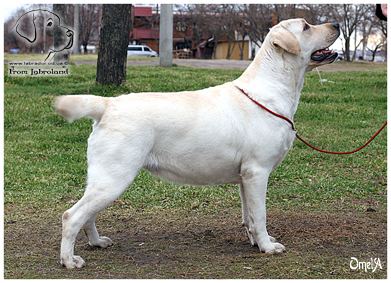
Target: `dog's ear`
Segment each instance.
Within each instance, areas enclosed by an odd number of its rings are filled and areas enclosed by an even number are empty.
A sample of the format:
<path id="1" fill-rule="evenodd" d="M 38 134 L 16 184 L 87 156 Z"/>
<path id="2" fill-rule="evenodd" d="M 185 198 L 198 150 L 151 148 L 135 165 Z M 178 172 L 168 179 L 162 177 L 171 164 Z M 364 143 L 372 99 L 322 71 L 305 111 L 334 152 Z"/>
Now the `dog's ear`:
<path id="1" fill-rule="evenodd" d="M 16 27 L 15 31 L 16 31 L 18 35 L 27 40 L 28 42 L 33 43 L 34 43 L 37 37 L 37 33 L 36 26 L 35 22 L 36 18 L 33 12 L 30 16 L 28 12 L 21 17 L 19 18 L 17 24 L 16 22 Z M 26 33 L 26 31 L 20 29 L 19 26 L 24 20 L 30 20 L 29 26 L 30 24 L 32 29 L 33 29 L 34 33 L 33 35 Z M 32 15 L 32 18 L 28 18 L 29 16 L 31 17 Z"/>
<path id="2" fill-rule="evenodd" d="M 270 32 L 270 36 L 269 40 L 272 45 L 277 46 L 285 50 L 290 53 L 295 54 L 299 54 L 301 51 L 301 47 L 299 42 L 295 35 L 288 29 L 282 26 L 279 26 Z"/>

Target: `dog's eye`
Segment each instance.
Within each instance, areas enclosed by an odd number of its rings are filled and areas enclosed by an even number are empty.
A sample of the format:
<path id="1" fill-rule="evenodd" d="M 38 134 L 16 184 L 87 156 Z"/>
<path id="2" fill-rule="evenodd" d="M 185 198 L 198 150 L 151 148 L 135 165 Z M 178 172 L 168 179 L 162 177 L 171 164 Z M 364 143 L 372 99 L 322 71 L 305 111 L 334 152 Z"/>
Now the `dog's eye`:
<path id="1" fill-rule="evenodd" d="M 306 23 L 303 29 L 303 31 L 307 30 L 311 27 Z"/>
<path id="2" fill-rule="evenodd" d="M 48 19 L 47 24 L 48 28 L 49 27 L 53 25 L 53 21 L 50 17 L 50 19 Z"/>

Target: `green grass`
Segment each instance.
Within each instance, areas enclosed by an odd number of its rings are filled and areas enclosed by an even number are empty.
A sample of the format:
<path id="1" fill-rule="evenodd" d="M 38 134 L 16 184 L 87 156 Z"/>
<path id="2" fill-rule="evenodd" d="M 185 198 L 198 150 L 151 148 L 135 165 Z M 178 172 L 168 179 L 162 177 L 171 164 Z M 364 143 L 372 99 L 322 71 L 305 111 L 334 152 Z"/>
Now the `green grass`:
<path id="1" fill-rule="evenodd" d="M 98 277 L 95 268 L 77 272 L 60 269 L 57 260 L 61 226 L 61 214 L 83 195 L 87 169 L 86 156 L 87 140 L 91 130 L 92 120 L 83 119 L 70 124 L 53 112 L 51 105 L 55 96 L 69 94 L 92 94 L 106 96 L 116 96 L 129 92 L 161 91 L 165 92 L 200 89 L 231 81 L 241 74 L 241 70 L 200 69 L 184 67 L 163 68 L 146 66 L 127 67 L 127 83 L 119 87 L 95 85 L 96 66 L 71 64 L 71 75 L 64 77 L 21 77 L 4 75 L 4 168 L 5 272 L 5 278 L 87 278 Z M 267 205 L 270 215 L 298 215 L 296 219 L 305 219 L 305 215 L 333 215 L 337 217 L 358 217 L 377 224 L 382 230 L 373 230 L 378 246 L 385 242 L 387 206 L 387 128 L 368 147 L 352 155 L 327 155 L 312 150 L 297 140 L 283 162 L 270 176 Z M 387 119 L 387 70 L 371 71 L 322 73 L 322 78 L 329 80 L 321 85 L 317 72 L 307 74 L 298 110 L 295 116 L 295 124 L 301 136 L 320 148 L 337 151 L 346 151 L 354 149 L 365 143 Z M 196 221 L 194 232 L 204 228 L 202 218 L 219 228 L 220 222 L 212 222 L 221 217 L 240 230 L 240 199 L 236 185 L 197 187 L 172 184 L 153 177 L 146 171 L 142 171 L 131 186 L 121 197 L 121 201 L 102 212 L 98 230 L 122 232 L 122 215 L 133 215 L 131 227 L 152 219 L 169 227 L 174 218 L 185 226 Z M 316 250 L 308 250 L 304 238 L 302 243 L 292 242 L 289 247 L 289 236 L 281 234 L 282 242 L 293 251 L 268 260 L 252 255 L 257 252 L 249 247 L 250 257 L 220 258 L 218 253 L 208 265 L 194 273 L 192 268 L 207 259 L 195 257 L 201 247 L 189 254 L 183 267 L 175 271 L 168 261 L 159 268 L 173 271 L 154 276 L 139 269 L 131 274 L 124 271 L 130 263 L 110 263 L 100 267 L 115 278 L 168 278 L 183 274 L 183 278 L 295 278 L 386 278 L 386 261 L 381 272 L 372 273 L 350 272 L 346 264 L 354 254 L 354 249 L 359 248 L 363 261 L 377 256 L 341 237 L 339 245 L 352 247 L 342 256 Z M 39 242 L 40 231 L 48 231 L 45 237 L 52 238 L 54 251 L 28 250 L 31 245 L 22 245 L 26 233 Z M 103 265 L 107 256 L 111 255 L 110 250 L 90 250 L 86 247 L 80 252 L 89 265 L 101 258 Z M 330 277 L 331 270 L 337 266 L 340 270 L 337 277 Z M 368 216 L 367 208 L 375 209 L 375 216 Z M 216 260 L 228 268 L 215 268 Z M 372 236 L 361 246 L 371 246 Z M 23 268 L 19 262 L 32 262 Z M 244 268 L 257 262 L 259 267 Z M 32 229 L 25 233 L 23 224 Z M 316 233 L 307 237 L 314 239 L 318 237 Z M 279 228 L 271 222 L 271 230 Z M 224 253 L 225 243 L 219 250 Z M 49 269 L 41 270 L 43 264 Z M 19 248 L 27 252 L 18 253 Z M 273 272 L 277 267 L 279 274 Z M 296 259 L 300 255 L 303 261 Z"/>
<path id="2" fill-rule="evenodd" d="M 9 62 L 18 61 L 42 61 L 46 58 L 47 54 L 4 54 L 4 60 Z M 96 54 L 80 54 L 76 55 L 72 54 L 71 53 L 70 58 L 71 63 L 74 63 L 76 61 L 97 61 L 98 55 Z M 154 57 L 134 56 L 128 56 L 127 59 L 129 61 L 133 60 L 144 61 L 159 61 L 159 57 Z"/>

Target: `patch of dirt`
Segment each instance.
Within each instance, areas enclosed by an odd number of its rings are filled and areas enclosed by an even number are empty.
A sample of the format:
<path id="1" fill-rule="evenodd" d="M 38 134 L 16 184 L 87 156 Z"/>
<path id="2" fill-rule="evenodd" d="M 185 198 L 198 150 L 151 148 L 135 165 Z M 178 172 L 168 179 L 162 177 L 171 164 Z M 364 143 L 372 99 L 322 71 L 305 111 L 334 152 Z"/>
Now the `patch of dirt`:
<path id="1" fill-rule="evenodd" d="M 259 252 L 259 248 L 251 246 L 241 222 L 240 209 L 228 209 L 223 212 L 213 212 L 181 211 L 169 210 L 146 212 L 129 211 L 125 209 L 117 210 L 110 208 L 97 217 L 97 228 L 101 235 L 110 237 L 114 242 L 114 246 L 104 249 L 90 247 L 83 232 L 79 233 L 76 243 L 75 253 L 83 257 L 88 266 L 80 270 L 69 270 L 60 267 L 59 258 L 61 235 L 60 213 L 57 221 L 42 215 L 28 219 L 4 222 L 4 270 L 5 278 L 169 278 L 349 278 L 356 275 L 349 270 L 348 263 L 352 256 L 366 260 L 375 257 L 381 259 L 384 268 L 375 274 L 381 278 L 386 278 L 387 246 L 387 216 L 374 212 L 359 213 L 355 215 L 343 215 L 335 213 L 317 213 L 268 211 L 268 232 L 287 247 L 287 252 L 279 255 L 268 256 Z M 302 266 L 299 275 L 291 266 L 299 262 Z M 274 269 L 287 267 L 276 274 Z M 372 274 L 362 274 L 365 279 Z"/>
<path id="2" fill-rule="evenodd" d="M 386 230 L 384 230 L 387 224 L 386 218 L 381 217 L 377 214 L 369 212 L 354 216 L 323 213 L 325 214 L 305 214 L 297 212 L 291 212 L 287 213 L 281 212 L 274 212 L 271 217 L 269 230 L 279 238 L 296 246 L 302 246 L 301 242 L 306 241 L 306 248 L 323 249 L 336 254 L 342 254 L 353 249 L 358 248 L 362 249 L 364 244 L 368 250 L 379 252 L 386 259 L 387 242 L 386 241 Z M 347 245 L 346 241 L 352 243 L 352 245 Z"/>

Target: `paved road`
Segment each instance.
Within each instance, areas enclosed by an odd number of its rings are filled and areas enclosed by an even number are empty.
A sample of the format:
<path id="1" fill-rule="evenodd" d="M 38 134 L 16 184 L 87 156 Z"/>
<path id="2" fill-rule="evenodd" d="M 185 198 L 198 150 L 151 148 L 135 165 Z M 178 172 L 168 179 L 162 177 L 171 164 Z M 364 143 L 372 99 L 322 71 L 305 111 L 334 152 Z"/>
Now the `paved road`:
<path id="1" fill-rule="evenodd" d="M 173 59 L 173 63 L 179 66 L 201 67 L 202 68 L 213 68 L 236 69 L 246 69 L 251 62 L 247 60 L 202 60 L 198 59 L 198 60 L 192 59 L 194 60 L 188 59 Z M 128 60 L 127 63 L 128 66 L 148 65 L 153 66 L 158 66 L 160 61 L 148 61 L 132 60 Z M 76 61 L 75 63 L 78 65 L 85 64 L 96 64 L 96 61 Z"/>
<path id="2" fill-rule="evenodd" d="M 201 67 L 206 68 L 214 68 L 233 69 L 245 69 L 249 66 L 252 61 L 246 60 L 202 60 L 198 59 L 198 60 L 181 59 L 179 60 L 173 60 L 173 63 L 177 64 L 179 66 Z"/>

